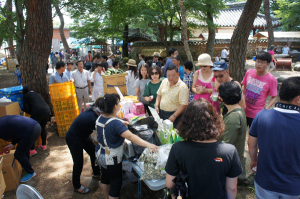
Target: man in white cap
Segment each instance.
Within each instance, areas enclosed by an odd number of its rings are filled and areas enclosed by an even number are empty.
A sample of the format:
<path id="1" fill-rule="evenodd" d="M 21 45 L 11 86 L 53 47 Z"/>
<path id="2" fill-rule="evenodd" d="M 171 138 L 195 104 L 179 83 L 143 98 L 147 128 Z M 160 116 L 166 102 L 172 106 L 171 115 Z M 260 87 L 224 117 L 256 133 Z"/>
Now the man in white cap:
<path id="1" fill-rule="evenodd" d="M 229 59 L 227 57 L 229 54 L 227 50 L 228 49 L 225 45 L 225 47 L 221 52 L 221 59 L 225 60 L 225 62 L 229 62 Z"/>
<path id="2" fill-rule="evenodd" d="M 156 51 L 153 55 L 152 65 L 156 65 L 160 67 L 161 69 L 162 65 L 161 67 L 161 63 L 158 59 L 159 57 L 159 53 L 157 52 Z"/>
<path id="3" fill-rule="evenodd" d="M 74 81 L 76 94 L 78 103 L 79 113 L 83 112 L 82 111 L 82 103 L 84 103 L 84 109 L 86 109 L 86 103 L 88 103 L 89 99 L 89 94 L 91 94 L 91 83 L 90 78 L 89 71 L 83 69 L 83 60 L 78 60 L 77 63 L 77 67 L 79 68 L 72 73 L 71 74 L 71 79 L 75 80 Z"/>
<path id="4" fill-rule="evenodd" d="M 113 62 L 114 54 L 112 53 L 110 53 L 108 57 L 107 64 L 108 62 L 108 67 L 111 68 L 113 67 Z"/>

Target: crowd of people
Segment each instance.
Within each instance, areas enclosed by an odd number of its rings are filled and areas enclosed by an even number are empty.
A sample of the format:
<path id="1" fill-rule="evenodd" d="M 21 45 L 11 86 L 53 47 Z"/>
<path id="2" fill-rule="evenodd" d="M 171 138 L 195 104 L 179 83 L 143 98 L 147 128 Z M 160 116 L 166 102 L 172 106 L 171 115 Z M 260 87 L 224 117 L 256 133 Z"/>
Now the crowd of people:
<path id="1" fill-rule="evenodd" d="M 138 55 L 141 61 L 138 65 L 135 60 L 129 58 L 126 82 L 128 95 L 135 95 L 144 105 L 146 113 L 151 117 L 150 107 L 154 108 L 162 119 L 171 121 L 184 141 L 177 142 L 172 147 L 166 166 L 166 185 L 169 189 L 174 187 L 174 179 L 180 172 L 188 175 L 187 181 L 188 189 L 188 198 L 235 198 L 237 194 L 237 186 L 238 178 L 245 179 L 245 160 L 244 156 L 247 130 L 249 126 L 248 148 L 251 159 L 250 169 L 256 174 L 255 181 L 256 198 L 299 198 L 300 194 L 297 188 L 300 184 L 298 179 L 300 175 L 299 165 L 300 151 L 297 146 L 300 139 L 298 132 L 300 104 L 300 77 L 294 77 L 284 80 L 279 91 L 280 103 L 277 103 L 277 80 L 268 70 L 274 58 L 271 52 L 259 52 L 256 56 L 255 68 L 247 71 L 241 83 L 230 77 L 227 62 L 219 60 L 213 63 L 210 55 L 204 53 L 199 56 L 196 65 L 199 69 L 193 72 L 193 62 L 185 61 L 181 67 L 181 59 L 176 49 L 172 48 L 168 51 L 169 57 L 163 67 L 158 59 L 159 54 L 154 53 L 153 60 L 145 61 L 144 54 Z M 83 59 L 76 62 L 77 69 L 73 72 L 73 61 L 67 61 L 67 71 L 63 61 L 56 61 L 56 72 L 50 76 L 49 84 L 61 82 L 74 81 L 80 115 L 75 119 L 66 135 L 66 141 L 73 159 L 73 183 L 74 191 L 81 193 L 89 193 L 89 189 L 81 185 L 80 178 L 83 166 L 83 149 L 89 154 L 93 171 L 93 179 L 101 180 L 101 187 L 105 198 L 119 198 L 122 184 L 122 162 L 125 138 L 140 146 L 146 147 L 151 151 L 156 152 L 159 147 L 145 141 L 130 132 L 127 127 L 128 123 L 117 118 L 117 114 L 120 110 L 120 96 L 116 94 L 104 94 L 102 74 L 110 67 L 119 68 L 119 63 L 112 60 L 113 55 L 101 57 L 97 55 L 92 58 L 89 54 Z M 46 150 L 46 138 L 45 125 L 50 116 L 50 109 L 41 96 L 29 87 L 24 87 L 24 111 L 31 114 L 31 120 L 26 121 L 16 116 L 6 116 L 0 118 L 0 125 L 1 129 L 13 124 L 13 120 L 21 122 L 19 126 L 12 127 L 13 134 L 0 133 L 2 139 L 13 140 L 13 144 L 19 143 L 15 156 L 19 161 L 28 174 L 21 181 L 29 181 L 35 174 L 28 160 L 29 156 L 28 152 L 33 156 L 36 152 L 33 148 L 35 139 L 41 134 L 42 142 L 39 148 Z M 99 144 L 95 147 L 89 136 L 96 129 Z M 29 129 L 26 139 L 17 133 L 17 128 Z M 87 108 L 88 96 L 92 94 L 93 105 Z M 91 88 L 91 82 L 95 83 L 92 92 Z M 28 127 L 22 127 L 23 123 L 27 123 Z M 276 102 L 276 108 L 270 109 Z M 269 95 L 271 100 L 266 102 Z"/>

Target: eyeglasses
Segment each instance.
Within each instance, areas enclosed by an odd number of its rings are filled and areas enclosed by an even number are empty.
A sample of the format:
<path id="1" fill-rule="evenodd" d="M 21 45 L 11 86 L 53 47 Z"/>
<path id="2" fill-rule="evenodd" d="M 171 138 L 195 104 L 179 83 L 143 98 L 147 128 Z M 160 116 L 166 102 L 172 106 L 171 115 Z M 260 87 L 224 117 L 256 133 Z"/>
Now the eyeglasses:
<path id="1" fill-rule="evenodd" d="M 256 61 L 256 63 L 261 64 L 267 64 L 267 61 Z"/>
<path id="2" fill-rule="evenodd" d="M 213 76 L 216 78 L 214 79 L 221 78 L 226 74 L 226 72 L 223 74 Z"/>
<path id="3" fill-rule="evenodd" d="M 156 72 L 152 72 L 151 75 L 158 75 L 160 73 Z"/>

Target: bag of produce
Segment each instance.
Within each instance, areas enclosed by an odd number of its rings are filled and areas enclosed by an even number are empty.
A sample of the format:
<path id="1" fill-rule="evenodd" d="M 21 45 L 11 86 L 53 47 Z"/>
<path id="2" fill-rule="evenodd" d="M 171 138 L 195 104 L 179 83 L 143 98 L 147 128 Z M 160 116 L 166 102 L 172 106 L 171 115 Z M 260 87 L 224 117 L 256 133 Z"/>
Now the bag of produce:
<path id="1" fill-rule="evenodd" d="M 165 144 L 167 145 L 162 145 L 158 151 L 158 156 L 157 163 L 155 168 L 158 170 L 162 170 L 163 169 L 164 171 L 167 162 L 170 151 L 172 147 L 172 144 Z"/>
<path id="2" fill-rule="evenodd" d="M 144 162 L 144 170 L 141 177 L 141 180 L 145 180 L 160 179 L 165 178 L 166 174 L 164 170 L 162 171 L 159 169 L 155 169 L 158 158 L 158 153 L 151 152 L 151 154 L 149 151 L 147 147 L 143 152 L 139 159 L 140 162 Z"/>
<path id="3" fill-rule="evenodd" d="M 128 125 L 128 129 L 134 134 L 135 134 L 141 138 L 142 139 L 146 141 L 156 145 L 160 147 L 161 143 L 155 132 L 156 132 L 158 126 L 157 122 L 154 121 L 153 117 L 149 116 L 151 117 L 141 119 L 141 120 L 136 121 L 133 125 Z M 133 143 L 133 148 L 136 155 L 136 158 L 139 158 L 143 152 L 145 148 L 145 147 L 140 146 Z"/>

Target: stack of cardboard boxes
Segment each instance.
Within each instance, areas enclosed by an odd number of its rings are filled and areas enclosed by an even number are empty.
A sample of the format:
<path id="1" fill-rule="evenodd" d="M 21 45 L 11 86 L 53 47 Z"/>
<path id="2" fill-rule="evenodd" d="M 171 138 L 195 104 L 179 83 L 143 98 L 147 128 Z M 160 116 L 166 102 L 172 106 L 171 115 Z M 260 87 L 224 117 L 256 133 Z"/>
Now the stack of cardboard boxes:
<path id="1" fill-rule="evenodd" d="M 16 189 L 19 186 L 22 174 L 22 168 L 20 164 L 14 157 L 15 150 L 11 150 L 9 154 L 4 154 L 0 156 L 0 171 L 1 169 L 0 176 L 0 198 L 4 192 Z M 20 115 L 21 113 L 20 107 L 18 102 L 0 102 L 0 117 L 2 117 L 8 115 Z M 2 151 L 5 146 L 2 146 L 9 143 L 5 143 L 3 142 L 5 141 L 1 140 L 2 145 L 0 147 L 1 151 Z"/>

